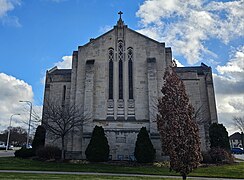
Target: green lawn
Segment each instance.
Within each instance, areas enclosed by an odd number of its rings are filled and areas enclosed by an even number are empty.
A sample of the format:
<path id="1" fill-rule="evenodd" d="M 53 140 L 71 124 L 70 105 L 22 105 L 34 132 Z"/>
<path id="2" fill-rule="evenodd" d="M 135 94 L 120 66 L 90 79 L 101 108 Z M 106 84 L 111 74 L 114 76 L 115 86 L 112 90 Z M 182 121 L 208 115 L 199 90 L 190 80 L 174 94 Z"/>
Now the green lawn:
<path id="1" fill-rule="evenodd" d="M 31 174 L 13 173 L 0 173 L 1 180 L 2 179 L 24 179 L 56 179 L 60 180 L 64 179 L 65 180 L 70 179 L 74 180 L 78 179 L 103 180 L 142 180 L 147 180 L 148 178 L 149 177 L 133 177 L 109 176 L 105 176 L 87 175 L 66 175 L 48 174 Z M 166 178 L 150 178 L 152 180 L 176 180 L 178 179 Z M 178 180 L 180 180 L 179 178 Z"/>
<path id="2" fill-rule="evenodd" d="M 175 173 L 170 173 L 168 168 L 159 168 L 152 166 L 143 166 L 131 167 L 120 165 L 112 165 L 95 163 L 87 164 L 76 164 L 64 163 L 46 162 L 42 162 L 34 160 L 25 159 L 21 159 L 12 157 L 1 157 L 0 160 L 0 169 L 3 170 L 30 170 L 57 171 L 90 172 L 98 172 L 119 173 L 128 173 L 149 174 L 157 174 L 178 175 Z"/>
<path id="3" fill-rule="evenodd" d="M 25 159 L 20 159 L 12 157 L 0 157 L 0 170 L 32 170 L 55 171 L 66 171 L 89 172 L 96 172 L 119 173 L 127 173 L 144 174 L 167 175 L 180 175 L 169 171 L 169 169 L 165 167 L 157 167 L 149 165 L 147 166 L 137 166 L 131 167 L 124 165 L 112 165 L 95 163 L 87 164 L 76 164 L 64 163 L 46 162 L 42 162 L 33 160 Z M 217 166 L 201 168 L 196 169 L 194 172 L 190 173 L 190 176 L 216 177 L 235 178 L 244 178 L 244 162 L 231 165 Z"/>

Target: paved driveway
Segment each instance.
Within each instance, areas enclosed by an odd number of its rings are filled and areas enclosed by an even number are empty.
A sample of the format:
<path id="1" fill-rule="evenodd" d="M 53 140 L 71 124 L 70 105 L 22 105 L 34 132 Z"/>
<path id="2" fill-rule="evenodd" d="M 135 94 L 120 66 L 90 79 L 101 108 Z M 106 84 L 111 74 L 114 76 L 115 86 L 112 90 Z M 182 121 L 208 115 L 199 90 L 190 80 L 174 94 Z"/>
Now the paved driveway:
<path id="1" fill-rule="evenodd" d="M 8 150 L 7 152 L 4 150 L 0 150 L 0 157 L 13 157 L 14 156 L 14 152 L 16 151 L 13 150 Z"/>

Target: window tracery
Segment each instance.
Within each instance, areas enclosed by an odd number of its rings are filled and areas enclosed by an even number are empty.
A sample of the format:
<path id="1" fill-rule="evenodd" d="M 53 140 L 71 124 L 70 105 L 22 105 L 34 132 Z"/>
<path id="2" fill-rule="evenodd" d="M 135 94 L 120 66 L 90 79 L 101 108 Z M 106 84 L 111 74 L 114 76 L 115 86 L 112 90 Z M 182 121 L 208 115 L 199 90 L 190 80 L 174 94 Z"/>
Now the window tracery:
<path id="1" fill-rule="evenodd" d="M 123 47 L 123 41 L 119 41 L 118 44 L 118 52 L 119 68 L 119 99 L 123 99 L 123 54 L 124 56 Z"/>
<path id="2" fill-rule="evenodd" d="M 113 99 L 113 66 L 114 54 L 114 50 L 111 48 L 110 48 L 108 53 L 109 67 L 109 99 Z"/>
<path id="3" fill-rule="evenodd" d="M 129 99 L 133 99 L 133 48 L 128 48 L 128 72 L 129 88 Z"/>

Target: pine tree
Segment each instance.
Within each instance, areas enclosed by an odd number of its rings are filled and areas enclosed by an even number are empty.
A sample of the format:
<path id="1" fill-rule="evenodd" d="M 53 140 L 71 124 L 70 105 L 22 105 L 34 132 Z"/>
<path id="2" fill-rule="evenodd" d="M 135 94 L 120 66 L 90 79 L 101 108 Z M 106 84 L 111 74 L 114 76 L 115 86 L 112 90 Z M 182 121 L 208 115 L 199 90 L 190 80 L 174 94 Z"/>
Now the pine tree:
<path id="1" fill-rule="evenodd" d="M 104 130 L 101 126 L 95 126 L 95 128 L 94 128 L 90 142 L 87 147 L 86 152 L 85 150 L 86 157 L 89 161 L 94 162 L 101 162 L 108 161 L 109 157 L 109 147 L 107 139 L 105 135 Z"/>
<path id="2" fill-rule="evenodd" d="M 135 149 L 134 155 L 136 159 L 139 163 L 146 163 L 153 162 L 155 158 L 155 152 L 156 152 L 150 139 L 148 133 L 146 129 L 146 127 L 142 127 L 139 132 L 137 136 L 137 139 Z"/>
<path id="3" fill-rule="evenodd" d="M 194 168 L 197 168 L 201 159 L 200 144 L 200 140 L 197 125 L 194 118 L 194 110 L 192 106 L 189 102 L 189 99 L 186 93 L 184 84 L 182 82 L 174 71 L 174 69 L 167 69 L 164 76 L 164 84 L 161 91 L 162 93 L 162 98 L 159 99 L 158 109 L 159 113 L 157 117 L 157 123 L 159 132 L 161 137 L 162 147 L 164 153 L 170 157 L 170 169 L 180 173 L 185 180 L 187 176 Z"/>
<path id="4" fill-rule="evenodd" d="M 45 142 L 45 137 L 46 131 L 44 127 L 40 125 L 39 125 L 36 130 L 34 138 L 32 144 L 32 148 L 34 152 L 39 148 L 44 146 Z"/>
<path id="5" fill-rule="evenodd" d="M 228 133 L 226 129 L 223 125 L 224 124 L 220 124 L 215 123 L 211 124 L 211 125 L 209 129 L 210 143 L 211 144 L 210 147 L 213 148 L 221 148 L 226 150 L 230 152 L 230 146 L 229 142 Z"/>

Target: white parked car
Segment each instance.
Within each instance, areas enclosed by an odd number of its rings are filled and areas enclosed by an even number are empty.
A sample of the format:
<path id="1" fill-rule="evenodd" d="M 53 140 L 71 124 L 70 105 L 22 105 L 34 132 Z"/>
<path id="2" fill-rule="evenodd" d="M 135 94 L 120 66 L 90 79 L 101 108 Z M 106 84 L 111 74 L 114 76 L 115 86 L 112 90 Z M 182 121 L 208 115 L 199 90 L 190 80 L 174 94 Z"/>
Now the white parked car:
<path id="1" fill-rule="evenodd" d="M 0 142 L 0 149 L 2 149 L 6 148 L 5 143 L 1 141 Z"/>

